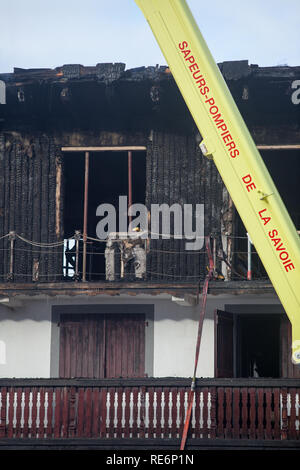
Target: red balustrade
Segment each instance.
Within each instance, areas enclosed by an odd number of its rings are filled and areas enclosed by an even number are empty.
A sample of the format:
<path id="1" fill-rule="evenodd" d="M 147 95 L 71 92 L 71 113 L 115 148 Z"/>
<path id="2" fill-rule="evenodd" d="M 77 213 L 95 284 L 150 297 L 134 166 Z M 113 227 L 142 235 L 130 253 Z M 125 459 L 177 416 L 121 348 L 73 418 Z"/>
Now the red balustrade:
<path id="1" fill-rule="evenodd" d="M 133 438 L 151 439 L 180 438 L 183 428 L 190 383 L 188 379 L 165 378 L 161 379 L 141 378 L 143 379 L 107 379 L 99 380 L 77 379 L 0 379 L 0 438 L 30 438 L 34 439 L 65 438 L 108 438 L 112 439 Z M 195 439 L 274 440 L 300 440 L 300 380 L 288 379 L 198 379 L 195 396 L 189 433 L 189 439 Z"/>

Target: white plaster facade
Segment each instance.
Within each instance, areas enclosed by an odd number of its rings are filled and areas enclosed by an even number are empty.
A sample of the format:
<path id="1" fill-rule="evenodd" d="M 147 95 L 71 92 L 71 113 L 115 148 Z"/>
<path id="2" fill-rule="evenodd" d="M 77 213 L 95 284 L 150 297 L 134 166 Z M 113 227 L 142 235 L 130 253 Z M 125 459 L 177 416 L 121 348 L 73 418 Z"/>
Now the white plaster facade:
<path id="1" fill-rule="evenodd" d="M 170 295 L 152 296 L 140 295 L 136 297 L 127 296 L 111 297 L 100 295 L 93 297 L 86 296 L 46 298 L 24 297 L 20 300 L 21 304 L 13 309 L 0 305 L 0 377 L 35 378 L 46 378 L 58 376 L 58 365 L 59 341 L 53 341 L 53 337 L 58 334 L 59 327 L 52 319 L 52 306 L 63 305 L 97 304 L 102 305 L 149 304 L 154 306 L 154 314 L 152 324 L 147 327 L 152 329 L 152 335 L 148 336 L 148 341 L 153 343 L 146 347 L 146 359 L 154 377 L 191 377 L 193 373 L 196 341 L 200 306 L 188 307 L 179 305 L 173 301 Z M 262 303 L 278 305 L 279 301 L 275 296 L 270 295 L 262 296 L 209 296 L 203 330 L 197 376 L 202 377 L 214 377 L 214 312 L 216 308 L 223 310 L 226 304 L 255 304 Z"/>

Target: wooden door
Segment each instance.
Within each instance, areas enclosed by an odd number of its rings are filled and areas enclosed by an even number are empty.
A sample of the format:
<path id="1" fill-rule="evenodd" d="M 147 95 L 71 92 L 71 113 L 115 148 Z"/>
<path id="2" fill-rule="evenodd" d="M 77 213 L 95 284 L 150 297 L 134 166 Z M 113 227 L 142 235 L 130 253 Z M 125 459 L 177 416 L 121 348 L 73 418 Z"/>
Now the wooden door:
<path id="1" fill-rule="evenodd" d="M 143 377 L 145 372 L 145 316 L 141 314 L 122 314 L 118 315 L 94 314 L 62 314 L 60 322 L 60 350 L 59 373 L 61 378 L 82 377 L 90 378 L 137 377 Z"/>
<path id="2" fill-rule="evenodd" d="M 215 377 L 222 378 L 229 378 L 233 377 L 234 373 L 233 354 L 233 315 L 227 312 L 216 310 L 215 313 Z"/>

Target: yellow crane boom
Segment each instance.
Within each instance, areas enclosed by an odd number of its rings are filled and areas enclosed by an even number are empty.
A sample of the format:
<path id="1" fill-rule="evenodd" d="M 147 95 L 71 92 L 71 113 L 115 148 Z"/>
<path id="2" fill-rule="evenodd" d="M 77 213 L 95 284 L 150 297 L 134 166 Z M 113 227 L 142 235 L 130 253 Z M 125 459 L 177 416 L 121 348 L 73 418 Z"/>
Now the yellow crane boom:
<path id="1" fill-rule="evenodd" d="M 292 221 L 234 101 L 223 77 L 210 52 L 185 0 L 135 0 L 145 15 L 170 68 L 174 78 L 193 117 L 203 139 L 200 145 L 203 154 L 213 159 L 261 259 L 282 304 L 292 324 L 292 361 L 296 364 L 300 364 L 300 240 Z"/>

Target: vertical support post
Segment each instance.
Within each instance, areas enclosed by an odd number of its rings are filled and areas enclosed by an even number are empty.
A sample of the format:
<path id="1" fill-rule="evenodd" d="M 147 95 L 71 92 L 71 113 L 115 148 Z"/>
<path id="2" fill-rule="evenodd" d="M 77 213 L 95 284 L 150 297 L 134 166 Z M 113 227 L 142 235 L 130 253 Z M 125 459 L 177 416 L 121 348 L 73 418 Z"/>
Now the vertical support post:
<path id="1" fill-rule="evenodd" d="M 252 280 L 252 266 L 251 251 L 251 247 L 252 243 L 249 235 L 247 232 L 247 255 L 248 261 L 247 276 L 247 280 Z"/>
<path id="2" fill-rule="evenodd" d="M 88 199 L 89 177 L 89 152 L 85 152 L 85 174 L 84 195 L 84 211 L 83 232 L 83 255 L 82 280 L 86 282 L 86 263 L 87 241 L 87 232 L 88 210 Z"/>
<path id="3" fill-rule="evenodd" d="M 120 254 L 120 278 L 123 279 L 124 277 L 124 244 L 122 240 L 119 244 Z"/>
<path id="4" fill-rule="evenodd" d="M 7 276 L 7 280 L 9 281 L 13 281 L 13 275 L 14 257 L 14 244 L 16 237 L 16 233 L 13 231 L 9 232 L 10 247 L 10 257 L 9 268 L 9 272 Z"/>
<path id="5" fill-rule="evenodd" d="M 216 235 L 213 235 L 213 259 L 214 271 L 216 272 L 217 253 L 217 240 Z"/>
<path id="6" fill-rule="evenodd" d="M 69 273 L 69 269 L 68 262 L 66 259 L 65 274 L 65 276 L 68 277 Z M 64 248 L 65 248 L 65 252 L 68 251 L 69 251 L 69 240 L 66 240 Z"/>
<path id="7" fill-rule="evenodd" d="M 132 153 L 130 150 L 128 153 L 128 209 L 131 207 L 132 203 Z M 130 215 L 129 215 L 129 222 L 130 224 L 132 220 L 132 216 Z"/>
<path id="8" fill-rule="evenodd" d="M 75 238 L 75 267 L 74 280 L 77 281 L 79 280 L 79 242 L 81 235 L 79 230 L 75 231 L 74 240 Z"/>

